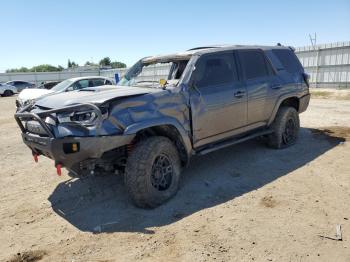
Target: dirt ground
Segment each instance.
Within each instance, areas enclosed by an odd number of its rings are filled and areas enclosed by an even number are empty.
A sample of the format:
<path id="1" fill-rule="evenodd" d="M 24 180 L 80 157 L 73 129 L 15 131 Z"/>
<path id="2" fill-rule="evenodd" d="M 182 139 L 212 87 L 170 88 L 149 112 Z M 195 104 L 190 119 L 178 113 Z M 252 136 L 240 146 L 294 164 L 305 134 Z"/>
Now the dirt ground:
<path id="1" fill-rule="evenodd" d="M 171 201 L 154 210 L 144 210 L 136 208 L 129 201 L 120 176 L 91 177 L 82 180 L 70 179 L 64 171 L 62 177 L 57 177 L 52 161 L 41 156 L 37 165 L 33 160 L 30 152 L 21 141 L 20 132 L 13 118 L 15 97 L 0 99 L 0 261 L 125 261 L 143 260 L 152 261 L 350 261 L 350 99 L 335 100 L 336 95 L 326 99 L 313 98 L 309 110 L 301 115 L 300 141 L 293 147 L 282 150 L 267 149 L 260 141 L 251 141 L 200 157 L 196 157 L 184 172 L 180 191 Z M 336 241 L 336 225 L 341 225 L 342 241 Z"/>

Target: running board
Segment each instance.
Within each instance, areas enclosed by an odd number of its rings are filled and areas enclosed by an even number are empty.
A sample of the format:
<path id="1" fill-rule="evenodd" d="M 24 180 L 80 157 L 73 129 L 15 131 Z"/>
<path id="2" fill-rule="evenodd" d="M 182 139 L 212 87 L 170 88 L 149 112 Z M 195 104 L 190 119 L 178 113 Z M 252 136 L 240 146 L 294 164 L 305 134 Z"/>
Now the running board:
<path id="1" fill-rule="evenodd" d="M 268 129 L 268 130 L 261 131 L 250 135 L 245 136 L 241 138 L 235 138 L 223 141 L 224 142 L 220 142 L 211 146 L 195 152 L 199 155 L 204 155 L 223 148 L 237 144 L 254 138 L 265 135 L 273 133 L 273 131 Z"/>

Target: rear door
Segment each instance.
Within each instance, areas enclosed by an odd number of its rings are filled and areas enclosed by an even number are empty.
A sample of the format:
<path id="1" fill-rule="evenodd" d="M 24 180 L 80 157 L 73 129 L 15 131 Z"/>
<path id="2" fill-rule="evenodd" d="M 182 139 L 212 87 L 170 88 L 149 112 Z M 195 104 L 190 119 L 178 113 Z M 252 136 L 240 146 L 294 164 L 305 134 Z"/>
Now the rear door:
<path id="1" fill-rule="evenodd" d="M 245 88 L 238 77 L 236 59 L 233 51 L 226 51 L 213 54 L 206 54 L 201 56 L 197 62 L 192 76 L 190 92 L 190 99 L 191 107 L 194 144 L 198 146 L 207 143 L 204 141 L 210 141 L 208 138 L 221 134 L 246 125 L 246 117 L 247 101 Z"/>
<path id="2" fill-rule="evenodd" d="M 26 82 L 18 81 L 14 81 L 14 85 L 17 89 L 18 92 L 20 92 L 27 87 L 26 84 Z"/>
<path id="3" fill-rule="evenodd" d="M 94 87 L 101 86 L 105 85 L 105 79 L 99 78 L 95 78 L 97 79 L 91 79 L 89 83 L 89 87 Z"/>
<path id="4" fill-rule="evenodd" d="M 258 49 L 250 49 L 248 50 L 239 50 L 238 53 L 239 59 L 247 90 L 248 97 L 247 122 L 248 125 L 259 124 L 264 124 L 269 118 L 275 105 L 275 101 L 279 95 L 281 85 L 281 81 L 278 77 L 262 50 Z"/>

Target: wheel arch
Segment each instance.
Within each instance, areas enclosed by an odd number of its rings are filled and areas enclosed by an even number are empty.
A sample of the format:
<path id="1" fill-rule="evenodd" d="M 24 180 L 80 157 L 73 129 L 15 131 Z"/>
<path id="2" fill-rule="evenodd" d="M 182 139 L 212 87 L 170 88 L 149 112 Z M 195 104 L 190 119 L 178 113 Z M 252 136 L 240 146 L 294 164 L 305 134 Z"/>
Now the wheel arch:
<path id="1" fill-rule="evenodd" d="M 189 136 L 187 132 L 183 127 L 177 120 L 169 118 L 162 118 L 158 119 L 154 119 L 150 121 L 145 121 L 133 124 L 127 127 L 124 131 L 124 135 L 128 135 L 135 134 L 135 140 L 150 136 L 163 136 L 169 138 L 175 145 L 178 149 L 182 164 L 185 166 L 189 163 L 190 156 L 192 155 L 192 144 Z"/>
<path id="2" fill-rule="evenodd" d="M 287 95 L 282 97 L 281 97 L 276 105 L 268 122 L 268 125 L 271 125 L 275 118 L 278 111 L 280 107 L 285 106 L 289 106 L 295 108 L 299 113 L 300 103 L 300 98 L 294 95 Z"/>

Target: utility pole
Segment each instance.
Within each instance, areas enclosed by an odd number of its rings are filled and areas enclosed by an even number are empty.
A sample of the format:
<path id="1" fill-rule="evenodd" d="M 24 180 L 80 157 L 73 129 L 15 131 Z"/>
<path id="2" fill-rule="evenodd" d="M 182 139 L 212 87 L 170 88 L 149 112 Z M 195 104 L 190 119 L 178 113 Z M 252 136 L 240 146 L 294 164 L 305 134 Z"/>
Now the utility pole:
<path id="1" fill-rule="evenodd" d="M 315 32 L 313 38 L 311 34 L 309 34 L 310 41 L 313 48 L 315 50 L 316 43 L 317 37 Z"/>
<path id="2" fill-rule="evenodd" d="M 316 70 L 315 74 L 316 72 L 315 83 L 315 87 L 317 87 L 318 80 L 319 66 L 319 51 L 320 53 L 319 49 L 316 51 L 316 44 L 317 38 L 316 33 L 315 31 L 313 38 L 310 33 L 309 35 L 310 41 L 313 49 L 314 51 L 318 52 L 316 54 L 316 59 L 315 64 Z"/>

